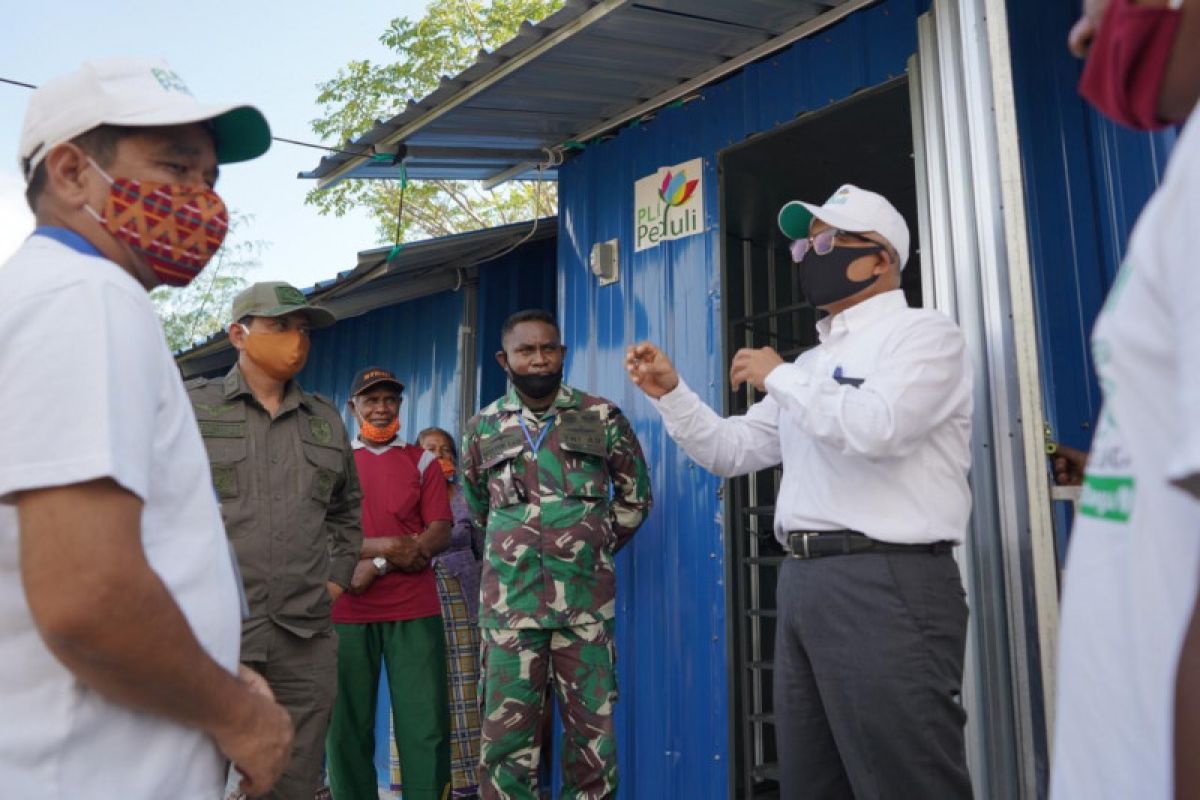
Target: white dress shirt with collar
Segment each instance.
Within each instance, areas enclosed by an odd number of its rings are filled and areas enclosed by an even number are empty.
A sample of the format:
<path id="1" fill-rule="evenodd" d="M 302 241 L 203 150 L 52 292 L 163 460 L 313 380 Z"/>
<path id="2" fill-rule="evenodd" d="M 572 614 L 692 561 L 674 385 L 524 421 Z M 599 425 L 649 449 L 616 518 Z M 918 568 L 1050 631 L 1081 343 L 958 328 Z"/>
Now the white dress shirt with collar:
<path id="1" fill-rule="evenodd" d="M 768 394 L 741 416 L 721 419 L 681 380 L 677 388 L 653 403 L 663 418 L 668 433 L 697 463 L 721 477 L 732 477 L 783 464 L 783 474 L 775 514 L 775 534 L 782 543 L 788 531 L 852 529 L 882 541 L 900 543 L 961 542 L 968 522 L 971 501 L 967 478 L 971 460 L 972 370 L 963 335 L 954 322 L 938 311 L 908 308 L 902 291 L 882 293 L 817 324 L 820 344 L 772 370 L 765 382 Z"/>

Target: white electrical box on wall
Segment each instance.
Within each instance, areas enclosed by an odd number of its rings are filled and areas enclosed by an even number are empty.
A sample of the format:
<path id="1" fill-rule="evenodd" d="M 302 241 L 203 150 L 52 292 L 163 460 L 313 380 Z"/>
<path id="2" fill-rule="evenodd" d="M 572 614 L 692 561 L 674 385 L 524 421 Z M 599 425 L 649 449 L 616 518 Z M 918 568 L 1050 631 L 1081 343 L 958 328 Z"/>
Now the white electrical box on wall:
<path id="1" fill-rule="evenodd" d="M 590 268 L 601 286 L 607 285 L 616 282 L 619 278 L 618 247 L 618 240 L 614 239 L 605 242 L 595 243 L 590 251 Z"/>

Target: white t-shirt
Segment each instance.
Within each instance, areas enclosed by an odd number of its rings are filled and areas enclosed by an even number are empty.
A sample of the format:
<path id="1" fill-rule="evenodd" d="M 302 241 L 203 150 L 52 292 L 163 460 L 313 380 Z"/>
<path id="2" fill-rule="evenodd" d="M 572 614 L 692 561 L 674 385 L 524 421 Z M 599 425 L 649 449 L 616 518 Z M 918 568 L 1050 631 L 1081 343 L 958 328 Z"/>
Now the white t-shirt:
<path id="1" fill-rule="evenodd" d="M 1065 570 L 1058 685 L 1058 702 L 1051 795 L 1058 800 L 1115 798 L 1149 800 L 1172 798 L 1173 696 L 1177 661 L 1200 571 L 1200 502 L 1171 483 L 1200 473 L 1200 272 L 1194 239 L 1200 222 L 1200 125 L 1194 119 L 1179 139 L 1164 180 L 1135 226 L 1127 257 L 1094 330 L 1093 352 L 1105 399 L 1092 447 Z"/>
<path id="2" fill-rule="evenodd" d="M 215 800 L 223 789 L 223 761 L 210 737 L 167 720 L 114 705 L 79 683 L 50 653 L 35 628 L 21 585 L 15 493 L 26 490 L 74 484 L 108 476 L 143 500 L 142 541 L 148 562 L 167 586 L 201 644 L 222 666 L 235 671 L 239 652 L 240 620 L 235 578 L 204 449 L 190 405 L 146 292 L 116 264 L 35 234 L 0 270 L 0 795 L 25 800 L 65 800 L 69 798 L 171 798 L 175 800 Z"/>

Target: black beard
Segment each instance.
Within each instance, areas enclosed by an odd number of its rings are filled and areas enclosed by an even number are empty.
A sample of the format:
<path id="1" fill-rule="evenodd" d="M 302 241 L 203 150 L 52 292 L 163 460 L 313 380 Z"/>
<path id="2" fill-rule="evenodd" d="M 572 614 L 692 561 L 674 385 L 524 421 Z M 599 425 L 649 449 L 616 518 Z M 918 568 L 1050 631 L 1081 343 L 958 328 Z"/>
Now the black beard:
<path id="1" fill-rule="evenodd" d="M 544 399 L 555 394 L 562 382 L 562 373 L 561 369 L 555 373 L 547 374 L 530 374 L 520 375 L 509 369 L 509 379 L 517 390 L 527 398 L 536 399 Z"/>

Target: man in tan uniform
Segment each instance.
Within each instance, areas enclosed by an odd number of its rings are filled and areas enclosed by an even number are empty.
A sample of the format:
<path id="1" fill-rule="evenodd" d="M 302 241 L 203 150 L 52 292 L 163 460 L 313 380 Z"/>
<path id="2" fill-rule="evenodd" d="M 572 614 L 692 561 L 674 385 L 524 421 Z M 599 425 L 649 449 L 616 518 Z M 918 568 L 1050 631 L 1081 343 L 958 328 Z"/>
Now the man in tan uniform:
<path id="1" fill-rule="evenodd" d="M 328 400 L 304 391 L 294 379 L 307 359 L 310 329 L 334 323 L 331 312 L 309 305 L 303 293 L 285 283 L 257 283 L 235 297 L 229 339 L 239 353 L 238 362 L 222 380 L 190 380 L 188 391 L 208 454 L 227 533 L 235 548 L 244 581 L 250 615 L 243 624 L 241 662 L 264 675 L 279 702 L 290 712 L 297 733 L 290 762 L 271 796 L 280 800 L 312 800 L 319 779 L 324 743 L 336 689 L 336 641 L 331 622 L 331 604 L 350 584 L 361 546 L 360 490 L 350 443 L 338 412 Z"/>

